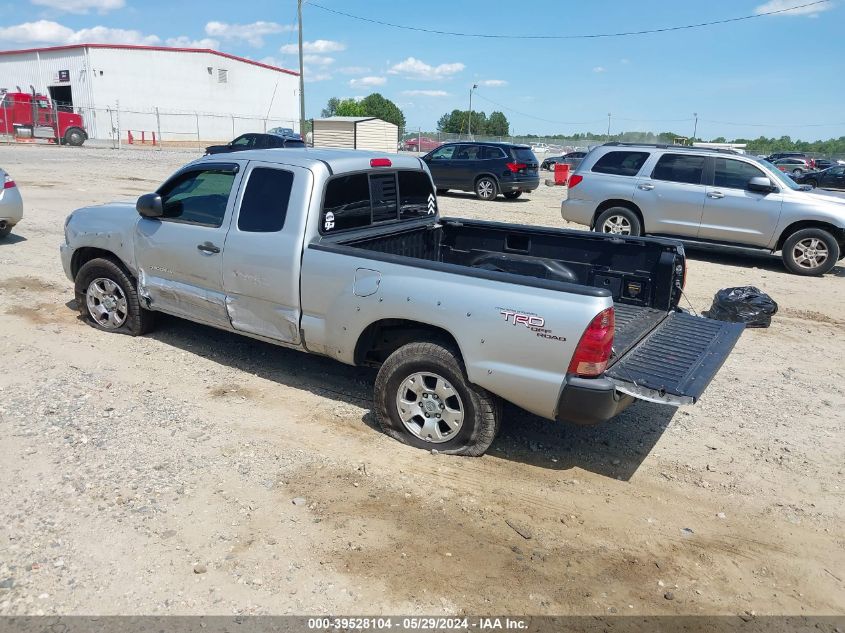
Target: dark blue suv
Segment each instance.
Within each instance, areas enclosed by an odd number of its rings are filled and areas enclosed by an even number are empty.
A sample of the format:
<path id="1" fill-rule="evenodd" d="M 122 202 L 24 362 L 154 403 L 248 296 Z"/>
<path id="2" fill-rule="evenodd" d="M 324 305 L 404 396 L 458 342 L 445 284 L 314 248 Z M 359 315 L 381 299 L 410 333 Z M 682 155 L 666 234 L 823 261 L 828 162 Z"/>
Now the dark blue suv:
<path id="1" fill-rule="evenodd" d="M 539 187 L 538 159 L 528 146 L 493 142 L 459 142 L 445 144 L 423 157 L 432 175 L 438 194 L 442 194 L 451 189 L 474 192 L 479 199 L 492 200 L 500 193 L 510 200 Z"/>

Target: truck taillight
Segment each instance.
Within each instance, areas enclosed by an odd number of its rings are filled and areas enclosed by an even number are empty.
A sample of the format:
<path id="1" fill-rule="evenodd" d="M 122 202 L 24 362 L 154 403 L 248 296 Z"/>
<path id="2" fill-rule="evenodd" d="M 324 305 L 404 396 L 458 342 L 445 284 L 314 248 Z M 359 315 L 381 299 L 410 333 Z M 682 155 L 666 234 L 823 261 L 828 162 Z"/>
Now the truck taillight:
<path id="1" fill-rule="evenodd" d="M 581 377 L 596 377 L 603 373 L 611 356 L 614 337 L 614 326 L 615 322 L 614 309 L 611 307 L 601 312 L 592 320 L 579 341 L 567 371 Z"/>
<path id="2" fill-rule="evenodd" d="M 386 158 L 373 158 L 370 162 L 371 167 L 391 167 L 392 165 L 390 159 Z"/>
<path id="3" fill-rule="evenodd" d="M 573 188 L 583 181 L 583 176 L 580 175 L 574 174 L 569 177 L 568 183 L 567 183 L 569 188 Z"/>
<path id="4" fill-rule="evenodd" d="M 16 187 L 16 184 L 14 180 L 8 175 L 6 175 L 4 181 L 3 189 L 8 189 Z"/>
<path id="5" fill-rule="evenodd" d="M 505 165 L 510 171 L 515 173 L 527 167 L 527 164 L 514 162 L 510 162 Z"/>

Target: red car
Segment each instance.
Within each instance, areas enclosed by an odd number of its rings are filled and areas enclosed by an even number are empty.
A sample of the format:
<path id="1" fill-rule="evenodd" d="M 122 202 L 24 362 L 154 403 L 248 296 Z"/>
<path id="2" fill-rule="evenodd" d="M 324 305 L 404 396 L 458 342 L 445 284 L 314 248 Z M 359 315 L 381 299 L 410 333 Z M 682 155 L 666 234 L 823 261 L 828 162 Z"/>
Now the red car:
<path id="1" fill-rule="evenodd" d="M 402 148 L 405 151 L 428 152 L 437 148 L 444 144 L 440 141 L 424 136 L 420 137 L 417 136 L 406 139 L 403 143 Z"/>

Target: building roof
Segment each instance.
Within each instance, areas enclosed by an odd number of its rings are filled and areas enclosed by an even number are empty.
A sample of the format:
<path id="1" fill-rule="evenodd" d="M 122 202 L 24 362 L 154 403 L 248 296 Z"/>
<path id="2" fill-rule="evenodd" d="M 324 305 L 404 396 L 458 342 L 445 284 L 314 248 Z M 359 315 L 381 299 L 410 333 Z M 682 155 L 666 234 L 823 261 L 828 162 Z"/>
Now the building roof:
<path id="1" fill-rule="evenodd" d="M 373 120 L 377 120 L 379 117 L 370 117 L 364 116 L 360 117 L 348 116 L 334 116 L 330 117 L 317 119 L 314 121 L 322 121 L 345 122 L 360 122 Z"/>
<path id="2" fill-rule="evenodd" d="M 145 50 L 190 53 L 205 53 L 253 65 L 267 69 L 292 75 L 299 76 L 297 72 L 234 55 L 211 49 L 173 47 L 118 44 L 86 43 L 47 47 L 0 51 L 0 56 L 5 55 L 46 52 L 87 48 L 119 49 L 130 50 Z"/>

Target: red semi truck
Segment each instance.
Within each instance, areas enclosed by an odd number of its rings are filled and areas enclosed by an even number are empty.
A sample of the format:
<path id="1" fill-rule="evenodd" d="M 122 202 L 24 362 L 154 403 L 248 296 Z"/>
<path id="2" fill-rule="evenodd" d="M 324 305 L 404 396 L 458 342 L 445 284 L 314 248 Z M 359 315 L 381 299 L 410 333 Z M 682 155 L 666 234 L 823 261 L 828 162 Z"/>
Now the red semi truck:
<path id="1" fill-rule="evenodd" d="M 16 138 L 39 139 L 49 139 L 73 146 L 81 146 L 88 137 L 81 115 L 55 108 L 54 102 L 46 96 L 39 94 L 33 89 L 31 93 L 0 91 L 0 135 L 10 135 Z"/>

